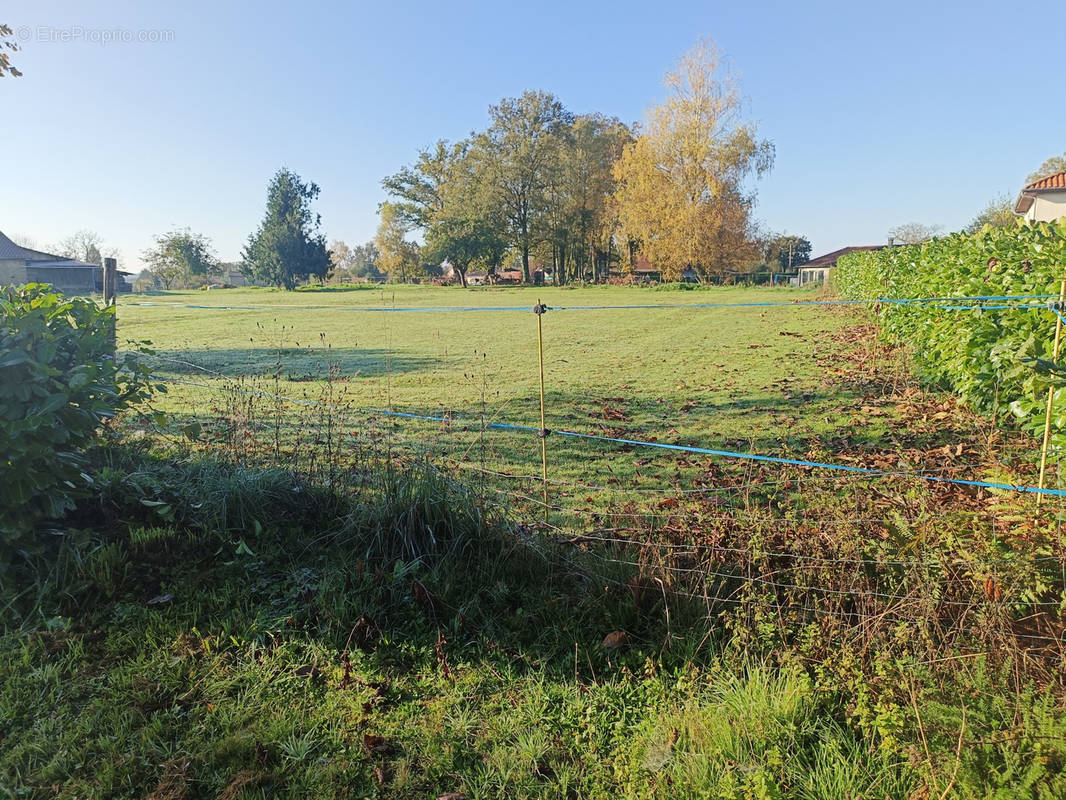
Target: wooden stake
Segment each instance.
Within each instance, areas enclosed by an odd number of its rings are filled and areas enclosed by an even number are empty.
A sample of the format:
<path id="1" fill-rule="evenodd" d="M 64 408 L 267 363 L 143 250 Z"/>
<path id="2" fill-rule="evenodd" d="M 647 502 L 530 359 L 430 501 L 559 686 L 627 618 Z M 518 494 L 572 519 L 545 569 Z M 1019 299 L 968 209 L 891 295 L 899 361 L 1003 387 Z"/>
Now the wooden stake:
<path id="1" fill-rule="evenodd" d="M 117 262 L 115 258 L 104 258 L 103 263 L 103 278 L 102 285 L 104 305 L 109 307 L 117 304 Z M 117 335 L 115 315 L 113 313 L 111 321 L 110 336 L 112 354 L 117 351 Z"/>
<path id="2" fill-rule="evenodd" d="M 1046 406 L 1045 425 L 1042 446 L 1038 488 L 1045 489 L 1046 465 L 1050 439 L 1054 395 L 1055 387 L 1049 387 Z M 1057 363 L 1059 357 L 1063 322 L 1061 314 L 1063 310 L 1063 304 L 1066 300 L 1066 280 L 1062 280 L 1060 284 L 1059 302 L 1053 351 L 1053 361 Z M 1041 504 L 1043 494 L 1037 494 L 1037 506 Z"/>
<path id="3" fill-rule="evenodd" d="M 537 316 L 538 328 L 539 391 L 540 399 L 540 434 L 542 462 L 542 494 L 545 522 L 548 518 L 548 498 L 546 460 L 546 439 L 548 434 L 545 421 L 544 365 L 543 360 L 543 337 L 542 320 L 546 307 L 542 305 L 541 301 L 538 297 L 537 305 L 534 310 Z"/>

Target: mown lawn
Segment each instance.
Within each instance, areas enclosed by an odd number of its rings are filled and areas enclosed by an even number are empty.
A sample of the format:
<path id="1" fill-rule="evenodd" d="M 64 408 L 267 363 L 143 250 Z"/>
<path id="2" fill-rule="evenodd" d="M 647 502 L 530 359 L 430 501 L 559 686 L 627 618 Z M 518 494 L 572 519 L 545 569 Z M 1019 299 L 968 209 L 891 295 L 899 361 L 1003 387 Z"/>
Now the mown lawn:
<path id="1" fill-rule="evenodd" d="M 359 290 L 282 292 L 263 290 L 175 293 L 149 298 L 131 298 L 119 307 L 119 338 L 152 340 L 158 374 L 177 380 L 161 403 L 180 423 L 240 410 L 269 451 L 275 438 L 321 442 L 326 424 L 342 446 L 361 438 L 499 472 L 528 475 L 539 474 L 540 445 L 533 433 L 492 430 L 480 436 L 483 421 L 539 427 L 536 299 L 557 307 L 721 303 L 806 302 L 817 298 L 810 290 L 728 288 L 698 291 L 616 287 L 471 290 L 400 286 Z M 846 365 L 833 360 L 848 329 L 866 318 L 859 308 L 788 305 L 739 307 L 554 310 L 544 316 L 546 427 L 632 439 L 793 456 L 814 448 L 858 447 L 878 441 L 894 411 L 889 407 L 873 417 L 862 413 L 865 388 L 839 380 Z M 578 482 L 619 491 L 680 489 L 700 481 L 705 462 L 655 450 L 644 452 L 593 441 L 554 436 L 548 438 L 549 478 L 565 483 Z M 371 408 L 449 417 L 452 423 L 387 420 L 361 410 Z M 526 311 L 377 312 L 367 308 L 438 308 L 520 306 Z M 319 407 L 271 401 L 272 394 L 337 405 L 345 409 L 326 416 Z M 553 504 L 573 506 L 565 488 L 558 489 Z M 185 308 L 181 305 L 228 306 L 232 308 Z"/>
<path id="2" fill-rule="evenodd" d="M 242 424 L 242 457 L 257 449 L 273 461 L 297 463 L 328 448 L 338 463 L 355 446 L 417 453 L 484 479 L 484 470 L 531 479 L 491 477 L 490 488 L 511 505 L 539 493 L 540 443 L 533 431 L 482 430 L 485 422 L 539 427 L 536 300 L 557 308 L 544 316 L 546 428 L 621 438 L 871 466 L 908 473 L 945 469 L 920 455 L 957 442 L 938 425 L 920 425 L 899 393 L 909 384 L 899 355 L 878 350 L 863 307 L 802 305 L 822 297 L 814 291 L 778 288 L 653 289 L 642 287 L 460 289 L 456 287 L 397 286 L 342 290 L 226 290 L 125 298 L 118 311 L 120 339 L 151 340 L 157 373 L 173 382 L 159 406 L 172 412 L 171 432 L 193 419 L 210 424 L 205 439 L 233 441 L 234 422 Z M 655 501 L 708 484 L 711 464 L 747 475 L 751 464 L 558 436 L 548 436 L 547 449 L 555 523 L 574 524 L 562 510 L 585 512 L 610 503 Z M 952 464 L 960 477 L 1028 480 L 1037 447 L 999 444 L 993 451 L 960 454 Z M 831 488 L 857 477 L 824 470 L 806 478 Z M 366 408 L 445 417 L 448 423 L 379 416 Z M 310 401 L 312 405 L 272 400 L 271 395 Z M 582 306 L 653 306 L 588 310 Z"/>

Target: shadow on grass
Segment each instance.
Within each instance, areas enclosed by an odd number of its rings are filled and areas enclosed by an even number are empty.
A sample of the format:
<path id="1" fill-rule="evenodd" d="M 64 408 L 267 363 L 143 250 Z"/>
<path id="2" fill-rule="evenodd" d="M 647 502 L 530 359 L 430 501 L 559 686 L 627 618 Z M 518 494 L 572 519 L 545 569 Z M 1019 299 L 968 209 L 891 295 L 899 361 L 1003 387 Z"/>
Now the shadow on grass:
<path id="1" fill-rule="evenodd" d="M 280 354 L 281 379 L 291 381 L 325 380 L 332 369 L 341 378 L 384 376 L 388 373 L 398 374 L 432 369 L 441 363 L 441 359 L 391 354 L 384 349 L 370 348 L 280 348 L 250 348 L 203 350 L 159 350 L 147 359 L 163 374 L 235 377 L 271 377 L 277 368 Z"/>

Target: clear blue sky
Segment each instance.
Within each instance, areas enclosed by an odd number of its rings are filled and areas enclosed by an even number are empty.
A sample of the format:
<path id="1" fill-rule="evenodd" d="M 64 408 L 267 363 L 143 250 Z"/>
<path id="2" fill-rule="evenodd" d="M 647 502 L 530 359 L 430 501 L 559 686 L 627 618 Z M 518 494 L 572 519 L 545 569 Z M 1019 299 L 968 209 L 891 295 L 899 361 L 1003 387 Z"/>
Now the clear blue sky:
<path id="1" fill-rule="evenodd" d="M 1015 194 L 1025 176 L 1048 157 L 1066 151 L 1066 62 L 1062 45 L 1066 3 L 1038 0 L 1018 4 L 973 2 L 608 2 L 466 3 L 460 2 L 280 3 L 6 0 L 0 18 L 27 39 L 13 60 L 26 76 L 0 79 L 4 134 L 0 146 L 0 231 L 32 237 L 43 247 L 82 227 L 97 230 L 133 270 L 154 234 L 184 225 L 212 237 L 221 258 L 232 260 L 263 214 L 267 181 L 283 165 L 322 186 L 319 208 L 327 237 L 362 243 L 374 233 L 381 178 L 414 159 L 418 149 L 440 138 L 457 138 L 485 125 L 488 105 L 531 88 L 553 91 L 575 113 L 596 110 L 633 122 L 662 95 L 661 76 L 701 35 L 714 39 L 739 73 L 751 116 L 777 148 L 776 169 L 759 183 L 757 215 L 768 228 L 809 236 L 816 254 L 842 246 L 883 242 L 889 227 L 913 220 L 958 229 L 998 193 Z M 169 38 L 160 42 L 100 41 L 118 30 L 125 35 Z"/>

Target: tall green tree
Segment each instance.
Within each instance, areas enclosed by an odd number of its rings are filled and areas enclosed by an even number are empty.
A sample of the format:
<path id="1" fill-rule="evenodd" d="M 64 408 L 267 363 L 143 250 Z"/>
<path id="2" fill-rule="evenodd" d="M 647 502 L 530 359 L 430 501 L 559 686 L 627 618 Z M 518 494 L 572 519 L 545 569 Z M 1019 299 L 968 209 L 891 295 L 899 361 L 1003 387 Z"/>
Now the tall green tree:
<path id="1" fill-rule="evenodd" d="M 458 276 L 463 287 L 467 286 L 466 274 L 470 267 L 476 264 L 491 268 L 497 265 L 508 248 L 507 240 L 496 224 L 486 216 L 475 213 L 465 214 L 460 211 L 439 217 L 430 228 L 422 255 L 423 259 L 437 263 L 447 261 Z"/>
<path id="2" fill-rule="evenodd" d="M 383 179 L 382 186 L 394 199 L 395 210 L 411 227 L 426 231 L 434 219 L 444 212 L 445 192 L 450 191 L 454 197 L 457 187 L 453 187 L 456 164 L 467 155 L 469 143 L 465 141 L 454 144 L 440 139 L 431 149 L 421 151 L 414 165 L 403 167 L 396 173 Z"/>
<path id="3" fill-rule="evenodd" d="M 570 276 L 578 277 L 591 270 L 596 275 L 605 274 L 612 250 L 616 223 L 615 209 L 610 200 L 615 187 L 612 166 L 620 156 L 623 148 L 632 138 L 631 130 L 616 119 L 599 114 L 588 114 L 575 117 L 569 127 L 559 139 L 556 158 L 549 173 L 547 213 L 548 225 L 547 241 L 550 245 L 556 280 L 566 282 Z"/>
<path id="4" fill-rule="evenodd" d="M 186 286 L 193 277 L 204 278 L 220 270 L 219 262 L 209 239 L 202 234 L 194 233 L 188 228 L 174 230 L 155 237 L 155 246 L 143 252 L 142 258 L 154 278 L 167 289 Z"/>
<path id="5" fill-rule="evenodd" d="M 811 243 L 804 236 L 782 234 L 778 234 L 770 237 L 766 242 L 763 254 L 766 262 L 772 268 L 787 272 L 793 272 L 795 267 L 810 260 L 812 249 Z"/>
<path id="6" fill-rule="evenodd" d="M 554 95 L 541 91 L 527 91 L 517 98 L 507 98 L 490 108 L 490 127 L 475 139 L 472 152 L 479 160 L 484 182 L 480 184 L 491 194 L 491 202 L 499 207 L 506 224 L 507 240 L 520 255 L 525 281 L 530 281 L 530 253 L 535 245 L 547 237 L 550 226 L 547 219 L 548 193 L 551 172 L 557 164 L 563 140 L 574 118 Z"/>
<path id="7" fill-rule="evenodd" d="M 311 203 L 319 196 L 320 188 L 314 182 L 304 182 L 298 175 L 282 167 L 274 176 L 268 188 L 266 214 L 257 231 L 250 235 L 242 254 L 242 273 L 248 277 L 292 290 L 299 281 L 313 277 L 324 279 L 329 272 L 331 265 L 324 234 L 319 233 L 320 215 L 312 210 Z"/>
<path id="8" fill-rule="evenodd" d="M 439 264 L 447 260 L 465 288 L 467 270 L 475 263 L 490 268 L 497 265 L 507 248 L 506 222 L 494 202 L 495 197 L 484 162 L 467 141 L 451 144 L 441 141 L 431 150 L 423 151 L 414 165 L 384 179 L 383 186 L 394 197 L 393 212 L 401 219 L 422 232 L 426 244 L 421 255 L 423 261 Z"/>

